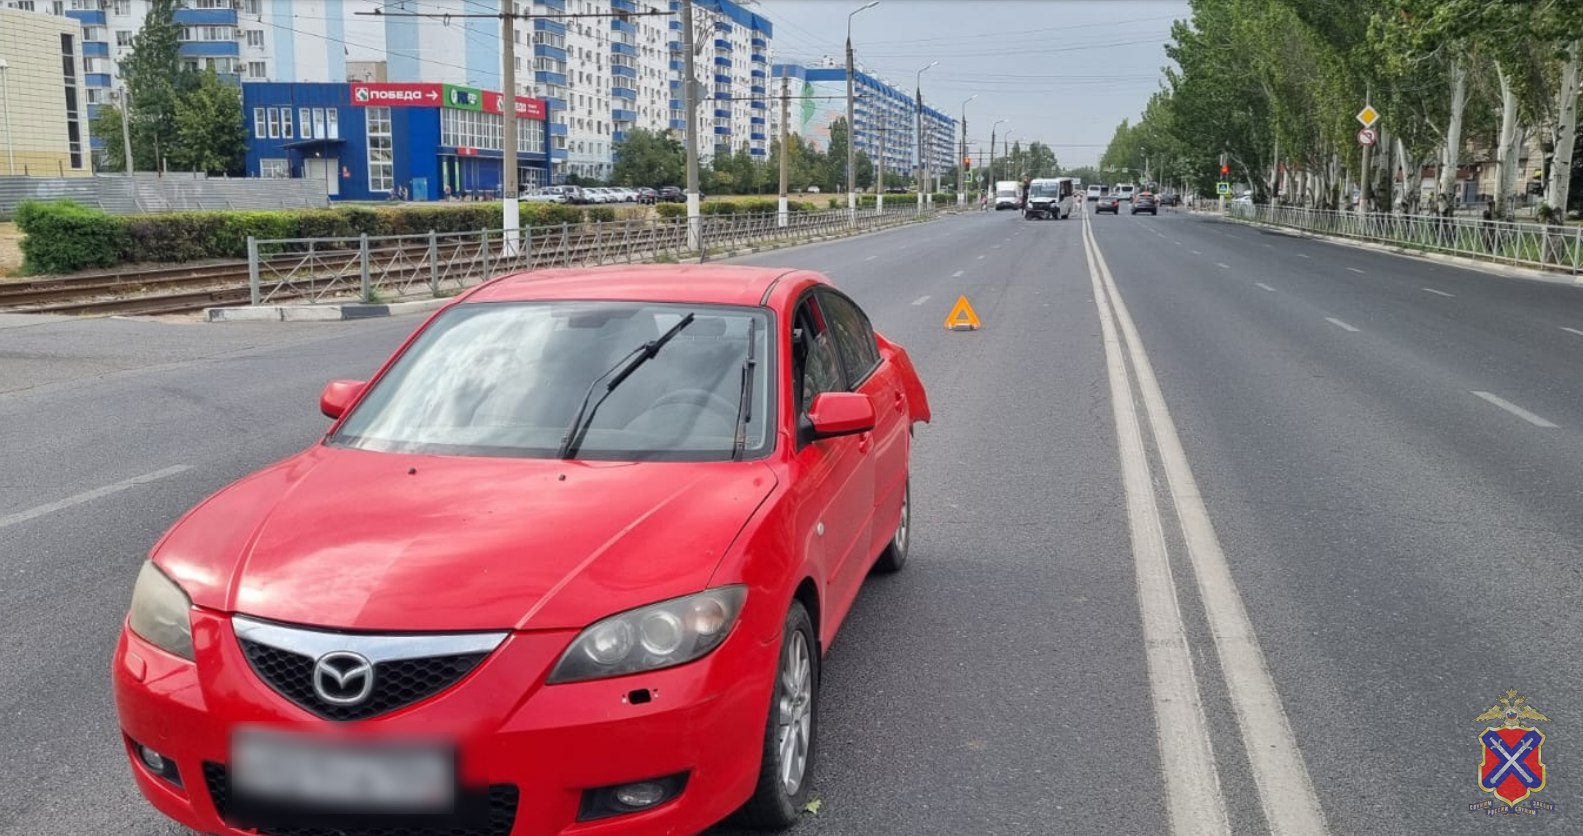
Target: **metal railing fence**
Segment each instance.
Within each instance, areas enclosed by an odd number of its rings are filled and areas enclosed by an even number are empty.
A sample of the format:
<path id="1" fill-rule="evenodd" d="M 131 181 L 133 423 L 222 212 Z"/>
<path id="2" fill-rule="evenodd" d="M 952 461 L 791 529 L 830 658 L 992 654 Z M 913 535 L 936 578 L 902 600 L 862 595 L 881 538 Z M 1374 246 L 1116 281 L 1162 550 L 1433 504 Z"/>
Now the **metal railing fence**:
<path id="1" fill-rule="evenodd" d="M 856 234 L 935 217 L 940 210 L 886 206 L 884 212 L 861 208 L 854 217 L 847 209 L 790 213 L 783 227 L 775 213 L 702 215 L 693 245 L 686 218 L 661 218 L 523 227 L 514 246 L 508 246 L 502 230 L 379 236 L 273 239 L 248 238 L 248 264 L 251 305 L 262 305 L 289 299 L 313 303 L 352 294 L 371 302 L 381 293 L 404 296 L 422 291 L 436 296 L 456 292 L 497 275 L 553 267 L 584 266 L 718 256 L 749 246 L 768 244 L 793 244 L 826 237 Z"/>
<path id="2" fill-rule="evenodd" d="M 1583 228 L 1476 219 L 1387 213 L 1362 213 L 1283 206 L 1231 204 L 1227 211 L 1228 217 L 1328 235 L 1333 235 L 1417 250 L 1583 275 Z"/>

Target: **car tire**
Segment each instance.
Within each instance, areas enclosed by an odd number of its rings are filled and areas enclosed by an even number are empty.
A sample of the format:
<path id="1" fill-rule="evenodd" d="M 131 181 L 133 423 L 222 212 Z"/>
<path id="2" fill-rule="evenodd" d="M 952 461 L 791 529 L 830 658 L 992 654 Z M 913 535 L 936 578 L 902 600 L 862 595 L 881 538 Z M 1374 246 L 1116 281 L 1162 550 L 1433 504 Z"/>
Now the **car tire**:
<path id="1" fill-rule="evenodd" d="M 808 799 L 814 762 L 817 719 L 820 659 L 812 622 L 802 603 L 794 600 L 786 616 L 762 746 L 761 763 L 755 793 L 733 818 L 737 824 L 752 830 L 771 832 L 783 831 L 797 823 Z M 799 735 L 790 745 L 790 758 L 801 757 L 801 767 L 794 787 L 788 788 L 791 781 L 784 776 L 787 756 L 782 739 L 784 733 Z"/>
<path id="2" fill-rule="evenodd" d="M 897 528 L 888 544 L 876 561 L 874 568 L 879 573 L 894 573 L 903 568 L 906 562 L 910 545 L 910 478 L 905 486 L 901 513 Z"/>

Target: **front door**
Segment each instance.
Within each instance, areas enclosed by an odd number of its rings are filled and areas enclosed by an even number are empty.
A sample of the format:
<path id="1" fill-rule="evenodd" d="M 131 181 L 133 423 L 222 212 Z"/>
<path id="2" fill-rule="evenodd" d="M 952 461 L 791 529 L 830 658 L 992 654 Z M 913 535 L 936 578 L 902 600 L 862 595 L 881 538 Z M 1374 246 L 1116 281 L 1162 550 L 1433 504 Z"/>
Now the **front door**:
<path id="1" fill-rule="evenodd" d="M 304 160 L 304 171 L 306 179 L 313 180 L 323 184 L 327 195 L 333 197 L 339 195 L 339 188 L 338 165 L 336 159 L 314 158 L 309 158 Z"/>

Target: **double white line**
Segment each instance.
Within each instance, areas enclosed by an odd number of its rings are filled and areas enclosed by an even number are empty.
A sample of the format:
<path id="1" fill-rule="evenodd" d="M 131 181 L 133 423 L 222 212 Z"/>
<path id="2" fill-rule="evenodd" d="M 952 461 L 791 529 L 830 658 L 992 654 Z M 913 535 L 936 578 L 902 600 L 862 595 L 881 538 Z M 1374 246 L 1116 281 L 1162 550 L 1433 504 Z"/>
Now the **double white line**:
<path id="1" fill-rule="evenodd" d="M 1273 834 L 1327 834 L 1325 818 L 1281 702 L 1143 346 L 1085 216 L 1084 241 L 1102 331 L 1135 564 L 1147 665 L 1170 822 L 1174 834 L 1223 834 L 1231 831 L 1192 657 L 1168 557 L 1163 524 L 1137 408 L 1142 402 L 1176 513 L 1267 824 Z"/>

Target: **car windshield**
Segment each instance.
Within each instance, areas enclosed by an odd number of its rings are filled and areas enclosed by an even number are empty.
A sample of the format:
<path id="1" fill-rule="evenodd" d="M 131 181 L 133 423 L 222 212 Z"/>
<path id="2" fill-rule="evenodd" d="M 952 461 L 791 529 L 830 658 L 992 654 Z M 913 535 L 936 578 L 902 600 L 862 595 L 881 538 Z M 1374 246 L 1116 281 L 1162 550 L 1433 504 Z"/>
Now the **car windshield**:
<path id="1" fill-rule="evenodd" d="M 1060 193 L 1060 189 L 1058 184 L 1051 183 L 1049 184 L 1033 184 L 1030 189 L 1030 196 L 1035 197 L 1058 197 Z"/>
<path id="2" fill-rule="evenodd" d="M 744 458 L 764 453 L 773 445 L 771 322 L 764 308 L 603 301 L 462 304 L 449 309 L 425 329 L 328 440 L 333 445 L 390 452 L 554 458 L 592 382 L 692 312 L 695 319 L 614 389 L 598 408 L 578 449 L 577 458 L 612 460 L 725 460 L 733 457 L 750 335 L 755 366 L 746 402 Z M 606 392 L 603 382 L 594 391 L 589 406 Z"/>

